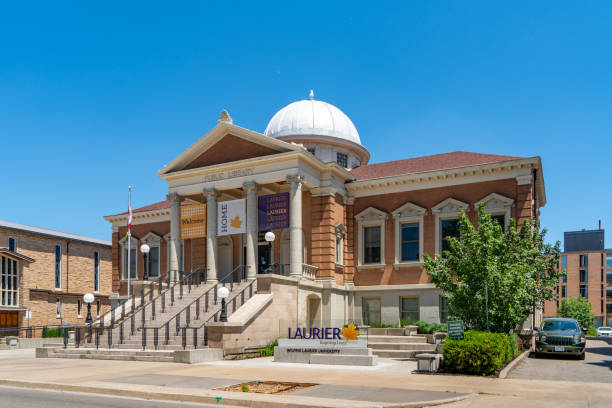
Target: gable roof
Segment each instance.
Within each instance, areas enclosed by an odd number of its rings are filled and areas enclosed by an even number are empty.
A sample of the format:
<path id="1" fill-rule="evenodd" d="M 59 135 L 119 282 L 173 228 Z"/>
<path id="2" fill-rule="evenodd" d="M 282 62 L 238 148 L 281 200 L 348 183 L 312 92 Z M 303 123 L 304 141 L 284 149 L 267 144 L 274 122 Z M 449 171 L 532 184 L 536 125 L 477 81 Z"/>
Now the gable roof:
<path id="1" fill-rule="evenodd" d="M 521 159 L 521 157 L 479 153 L 460 151 L 413 158 L 379 163 L 362 166 L 355 168 L 351 172 L 355 177 L 356 181 L 424 172 L 456 168 L 477 165 L 494 163 L 512 160 Z"/>

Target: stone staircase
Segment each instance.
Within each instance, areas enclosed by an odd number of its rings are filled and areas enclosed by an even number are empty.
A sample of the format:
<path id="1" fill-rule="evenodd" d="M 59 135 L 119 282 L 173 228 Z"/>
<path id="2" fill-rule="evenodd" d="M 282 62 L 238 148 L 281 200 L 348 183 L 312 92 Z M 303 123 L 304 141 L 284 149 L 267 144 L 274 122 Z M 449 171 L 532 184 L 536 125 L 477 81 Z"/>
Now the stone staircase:
<path id="1" fill-rule="evenodd" d="M 423 335 L 417 335 L 415 330 L 406 328 L 369 328 L 367 337 L 368 343 L 368 347 L 372 349 L 374 355 L 385 358 L 414 359 L 417 354 L 426 353 L 434 353 L 437 345 L 429 343 L 427 337 Z"/>
<path id="2" fill-rule="evenodd" d="M 47 358 L 89 359 L 104 360 L 138 361 L 157 362 L 175 362 L 174 351 L 145 351 L 133 349 L 129 350 L 104 349 L 86 348 L 51 348 L 47 353 Z"/>

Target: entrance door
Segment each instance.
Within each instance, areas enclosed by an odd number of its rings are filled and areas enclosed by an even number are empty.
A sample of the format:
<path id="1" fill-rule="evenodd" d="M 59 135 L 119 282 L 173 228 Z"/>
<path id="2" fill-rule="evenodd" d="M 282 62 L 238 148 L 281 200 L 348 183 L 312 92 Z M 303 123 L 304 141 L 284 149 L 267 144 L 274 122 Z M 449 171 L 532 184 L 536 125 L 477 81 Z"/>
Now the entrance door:
<path id="1" fill-rule="evenodd" d="M 18 311 L 1 311 L 0 314 L 0 329 L 0 337 L 9 336 L 16 336 L 18 332 L 14 331 L 9 331 L 5 329 L 10 328 L 15 328 L 19 327 L 18 315 Z"/>
<path id="2" fill-rule="evenodd" d="M 315 295 L 309 295 L 307 299 L 307 327 L 311 328 L 312 327 L 318 327 L 320 323 L 321 317 L 321 302 L 320 298 Z"/>
<path id="3" fill-rule="evenodd" d="M 270 244 L 264 244 L 262 245 L 258 245 L 258 273 L 268 273 L 270 266 L 271 257 Z"/>

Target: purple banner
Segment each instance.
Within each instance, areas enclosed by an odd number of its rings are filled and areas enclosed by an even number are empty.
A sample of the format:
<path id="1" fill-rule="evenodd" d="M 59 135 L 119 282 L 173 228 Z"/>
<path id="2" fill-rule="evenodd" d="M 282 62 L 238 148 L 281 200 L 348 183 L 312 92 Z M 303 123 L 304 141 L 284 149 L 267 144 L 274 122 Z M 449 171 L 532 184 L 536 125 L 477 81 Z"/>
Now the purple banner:
<path id="1" fill-rule="evenodd" d="M 259 231 L 267 231 L 275 229 L 289 228 L 289 192 L 262 196 L 258 196 L 258 219 Z"/>

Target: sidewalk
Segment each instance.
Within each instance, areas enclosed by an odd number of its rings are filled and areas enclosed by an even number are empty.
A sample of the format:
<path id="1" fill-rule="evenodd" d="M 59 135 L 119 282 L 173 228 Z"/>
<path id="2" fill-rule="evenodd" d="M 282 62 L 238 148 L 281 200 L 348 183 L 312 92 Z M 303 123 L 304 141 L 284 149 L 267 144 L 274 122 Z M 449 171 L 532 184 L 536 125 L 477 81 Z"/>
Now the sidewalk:
<path id="1" fill-rule="evenodd" d="M 170 363 L 53 359 L 35 359 L 33 350 L 19 350 L 10 352 L 0 352 L 0 363 L 5 368 L 0 375 L 0 384 L 111 394 L 178 401 L 215 402 L 217 397 L 222 397 L 221 405 L 260 406 L 327 407 L 422 406 L 443 400 L 466 399 L 449 405 L 459 408 L 492 406 L 551 407 L 608 407 L 612 384 L 563 382 L 485 378 L 461 376 L 410 374 L 415 367 L 415 362 L 383 359 L 378 367 L 359 367 L 319 366 L 299 364 L 274 363 L 268 358 L 187 365 Z M 213 388 L 257 380 L 316 383 L 321 385 L 288 393 L 271 395 L 217 391 Z"/>

